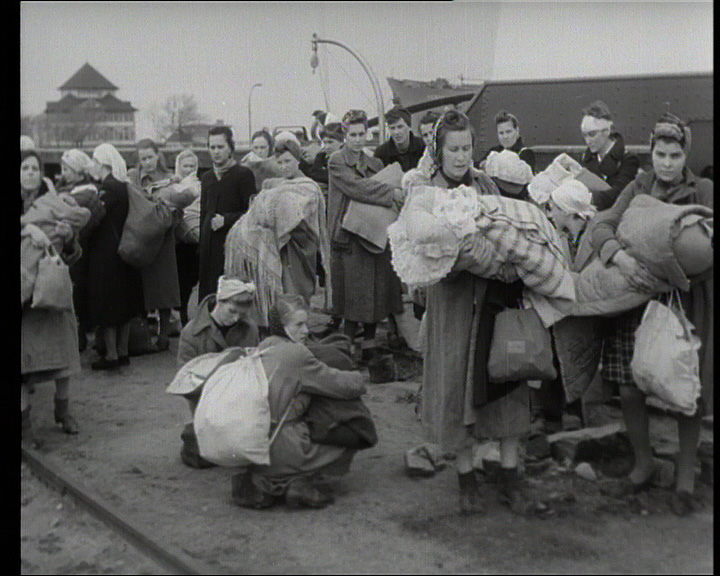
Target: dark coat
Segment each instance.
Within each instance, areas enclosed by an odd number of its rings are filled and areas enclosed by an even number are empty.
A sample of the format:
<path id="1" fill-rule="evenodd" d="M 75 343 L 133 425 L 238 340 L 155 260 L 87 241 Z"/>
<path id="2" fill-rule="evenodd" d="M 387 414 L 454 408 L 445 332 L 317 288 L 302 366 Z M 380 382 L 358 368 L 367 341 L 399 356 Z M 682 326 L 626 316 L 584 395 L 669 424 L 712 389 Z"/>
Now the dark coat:
<path id="1" fill-rule="evenodd" d="M 611 208 L 599 217 L 597 223 L 591 231 L 590 242 L 599 252 L 600 258 L 606 266 L 621 247 L 615 236 L 616 230 L 622 216 L 634 197 L 641 194 L 647 194 L 665 202 L 678 205 L 697 204 L 713 208 L 713 183 L 706 179 L 699 179 L 686 167 L 682 183 L 672 188 L 664 189 L 658 185 L 654 170 L 641 174 L 624 189 Z M 702 343 L 702 347 L 699 352 L 702 394 L 707 412 L 712 412 L 713 402 L 713 334 L 714 310 L 713 269 L 696 277 L 690 277 L 690 292 L 680 292 L 681 304 L 688 318 L 693 324 Z"/>
<path id="2" fill-rule="evenodd" d="M 201 182 L 200 237 L 199 248 L 199 290 L 198 297 L 201 301 L 208 294 L 216 293 L 218 278 L 223 274 L 224 264 L 224 245 L 227 234 L 239 217 L 247 211 L 250 197 L 256 192 L 255 178 L 251 170 L 244 166 L 238 164 L 230 168 L 219 181 L 214 170 L 210 169 L 202 175 Z M 224 226 L 214 232 L 211 227 L 212 217 L 217 214 L 225 218 Z"/>
<path id="3" fill-rule="evenodd" d="M 89 236 L 87 242 L 87 293 L 88 297 L 87 318 L 89 324 L 106 327 L 121 325 L 143 312 L 144 304 L 141 279 L 139 270 L 124 262 L 117 253 L 119 242 L 128 212 L 128 198 L 127 183 L 119 181 L 109 174 L 100 185 L 100 195 L 106 207 L 106 214 Z"/>
<path id="4" fill-rule="evenodd" d="M 614 133 L 610 136 L 615 142 L 609 152 L 599 162 L 597 154 L 591 152 L 589 148 L 584 152 L 581 164 L 591 172 L 602 178 L 611 186 L 611 190 L 603 192 L 593 192 L 593 205 L 600 211 L 610 208 L 613 204 L 622 190 L 636 177 L 639 167 L 639 159 L 637 155 L 625 152 L 624 138 L 618 133 Z"/>
<path id="5" fill-rule="evenodd" d="M 423 140 L 417 137 L 411 132 L 409 136 L 409 145 L 407 150 L 403 152 L 399 152 L 393 139 L 391 138 L 376 148 L 373 155 L 383 161 L 384 167 L 398 161 L 404 172 L 416 167 L 423 154 L 425 147 Z"/>
<path id="6" fill-rule="evenodd" d="M 324 184 L 327 185 L 329 180 L 328 171 L 328 156 L 326 150 L 321 150 L 316 155 L 311 168 L 310 171 L 309 177 L 320 184 Z"/>
<path id="7" fill-rule="evenodd" d="M 517 153 L 521 160 L 525 161 L 531 168 L 534 175 L 535 171 L 535 166 L 536 158 L 533 150 L 525 147 L 521 136 L 519 136 L 514 144 L 507 150 Z M 491 152 L 502 152 L 505 148 L 501 145 L 497 145 L 490 148 L 481 159 L 482 162 Z"/>

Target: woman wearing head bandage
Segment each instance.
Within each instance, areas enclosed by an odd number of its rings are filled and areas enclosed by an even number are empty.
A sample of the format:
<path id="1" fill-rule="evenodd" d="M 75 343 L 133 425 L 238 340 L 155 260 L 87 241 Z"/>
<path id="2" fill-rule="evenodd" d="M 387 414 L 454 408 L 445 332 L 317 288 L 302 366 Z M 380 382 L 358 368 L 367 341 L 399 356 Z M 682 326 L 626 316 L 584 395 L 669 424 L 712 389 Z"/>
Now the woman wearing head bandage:
<path id="1" fill-rule="evenodd" d="M 494 384 L 489 381 L 487 366 L 496 316 L 503 308 L 516 306 L 522 295 L 523 281 L 509 283 L 481 278 L 464 270 L 453 274 L 427 288 L 426 339 L 423 367 L 421 414 L 426 440 L 439 445 L 444 452 L 455 453 L 459 487 L 459 507 L 462 514 L 481 513 L 483 508 L 473 467 L 473 446 L 488 438 L 499 441 L 501 462 L 499 482 L 503 502 L 515 512 L 522 514 L 532 511 L 534 505 L 519 477 L 519 440 L 530 428 L 530 399 L 528 385 L 520 381 Z M 475 134 L 467 116 L 452 110 L 444 113 L 437 121 L 432 139 L 417 169 L 409 171 L 403 178 L 404 193 L 411 195 L 415 186 L 429 185 L 447 189 L 456 188 L 462 184 L 473 188 L 478 195 L 501 194 L 489 175 L 472 167 Z"/>
<path id="2" fill-rule="evenodd" d="M 609 210 L 598 216 L 598 221 L 591 232 L 591 242 L 603 263 L 616 266 L 635 289 L 651 293 L 658 281 L 648 268 L 627 253 L 617 240 L 616 231 L 621 218 L 634 198 L 645 194 L 669 204 L 680 205 L 695 204 L 713 208 L 713 185 L 711 181 L 697 178 L 685 165 L 691 142 L 691 131 L 683 121 L 666 112 L 654 126 L 650 139 L 653 169 L 639 176 L 625 188 Z M 695 461 L 700 429 L 701 417 L 712 412 L 713 366 L 713 273 L 711 269 L 694 277 L 691 270 L 685 270 L 689 283 L 689 291 L 680 292 L 683 310 L 693 324 L 702 343 L 699 353 L 702 394 L 695 417 L 677 414 L 680 453 L 677 460 L 678 468 L 676 488 L 672 502 L 673 510 L 680 515 L 687 515 L 700 504 L 693 495 L 695 475 Z M 648 419 L 644 395 L 634 384 L 629 364 L 632 356 L 634 330 L 639 325 L 645 305 L 613 318 L 613 329 L 605 340 L 602 360 L 604 377 L 619 383 L 623 412 L 628 433 L 635 455 L 635 465 L 621 491 L 626 494 L 648 488 L 653 477 L 654 468 L 648 430 Z M 689 253 L 682 261 L 691 262 L 693 246 L 688 246 L 683 249 Z"/>
<path id="3" fill-rule="evenodd" d="M 382 161 L 367 154 L 363 149 L 366 143 L 368 122 L 365 112 L 361 110 L 349 110 L 343 118 L 344 145 L 330 156 L 328 162 L 329 183 L 328 200 L 328 222 L 331 244 L 332 315 L 345 319 L 344 332 L 352 341 L 356 337 L 359 323 L 363 324 L 362 343 L 362 361 L 368 363 L 375 357 L 376 345 L 375 335 L 377 323 L 394 314 L 400 314 L 403 310 L 400 280 L 392 267 L 389 245 L 382 249 L 373 245 L 358 235 L 344 229 L 342 225 L 351 200 L 356 202 L 391 208 L 400 200 L 400 190 L 387 183 L 370 178 L 384 168 Z"/>
<path id="4" fill-rule="evenodd" d="M 142 314 L 144 309 L 142 283 L 139 271 L 122 260 L 118 254 L 118 246 L 128 212 L 128 192 L 127 171 L 124 159 L 111 144 L 101 144 L 93 151 L 93 164 L 89 169 L 99 184 L 100 195 L 105 205 L 106 213 L 95 229 L 91 231 L 87 239 L 87 265 L 88 269 L 87 290 L 88 300 L 87 304 L 88 322 L 97 327 L 104 343 L 105 355 L 91 365 L 94 370 L 114 369 L 129 363 L 128 347 L 130 320 Z"/>
<path id="5" fill-rule="evenodd" d="M 596 101 L 583 110 L 583 116 L 581 124 L 581 131 L 588 147 L 582 156 L 582 165 L 591 172 L 604 179 L 611 189 L 607 191 L 593 193 L 593 204 L 599 211 L 609 208 L 626 185 L 634 179 L 639 169 L 639 160 L 636 155 L 626 152 L 623 138 L 618 132 L 614 131 L 612 117 L 608 108 L 602 101 Z"/>
<path id="6" fill-rule="evenodd" d="M 192 359 L 204 354 L 222 351 L 230 347 L 253 347 L 259 344 L 258 328 L 250 316 L 256 292 L 255 285 L 233 277 L 221 276 L 218 281 L 216 293 L 207 296 L 199 303 L 195 317 L 185 325 L 181 332 L 178 346 L 177 363 L 179 368 Z M 186 465 L 195 468 L 203 468 L 213 465 L 200 457 L 197 439 L 191 422 L 185 426 L 182 434 L 183 446 L 181 450 L 181 458 Z M 188 400 L 191 415 L 195 412 L 202 391 L 201 387 L 184 397 Z"/>
<path id="7" fill-rule="evenodd" d="M 317 436 L 318 430 L 314 428 L 312 403 L 318 398 L 334 401 L 336 405 L 350 404 L 349 411 L 369 418 L 368 409 L 358 410 L 357 405 L 365 391 L 362 375 L 356 371 L 335 369 L 320 361 L 306 346 L 308 332 L 307 323 L 308 315 L 303 300 L 297 296 L 282 296 L 269 311 L 270 335 L 259 346 L 263 368 L 268 377 L 268 396 L 271 420 L 279 429 L 270 449 L 270 464 L 266 466 L 253 466 L 232 478 L 232 496 L 235 503 L 241 506 L 253 508 L 266 508 L 271 506 L 282 496 L 289 507 L 322 508 L 333 502 L 333 498 L 316 487 L 319 483 L 348 473 L 351 461 L 357 449 L 369 447 L 366 435 L 361 428 L 340 422 L 327 435 L 322 440 Z M 375 436 L 372 424 L 370 436 Z"/>

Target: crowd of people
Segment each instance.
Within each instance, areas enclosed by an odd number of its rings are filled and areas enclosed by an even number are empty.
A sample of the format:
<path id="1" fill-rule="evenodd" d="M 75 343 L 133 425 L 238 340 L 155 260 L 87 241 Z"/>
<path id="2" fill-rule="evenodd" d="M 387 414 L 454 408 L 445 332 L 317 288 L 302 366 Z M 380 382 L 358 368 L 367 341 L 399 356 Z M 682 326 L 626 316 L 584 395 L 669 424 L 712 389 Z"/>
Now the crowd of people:
<path id="1" fill-rule="evenodd" d="M 274 427 L 269 466 L 251 465 L 232 478 L 233 501 L 242 506 L 265 509 L 282 499 L 290 506 L 324 507 L 334 500 L 320 480 L 347 473 L 354 453 L 377 443 L 372 417 L 360 398 L 366 389 L 360 367 L 374 365 L 382 355 L 377 327 L 387 321 L 388 345 L 402 346 L 397 319 L 404 311 L 403 293 L 412 295 L 414 314 L 421 322 L 423 371 L 419 412 L 426 440 L 453 457 L 459 485 L 459 511 L 468 515 L 484 510 L 472 462 L 475 445 L 490 438 L 500 443 L 500 498 L 514 513 L 529 514 L 537 507 L 520 477 L 520 445 L 531 429 L 531 406 L 542 411 L 548 428 L 561 429 L 564 414 L 583 415 L 560 370 L 533 393 L 524 379 L 497 382 L 488 369 L 496 321 L 503 311 L 520 308 L 528 291 L 549 295 L 528 279 L 531 271 L 508 274 L 509 260 L 490 261 L 478 271 L 480 243 L 464 242 L 459 254 L 448 228 L 414 250 L 438 261 L 452 254 L 440 280 L 426 285 L 402 281 L 400 271 L 417 264 L 387 233 L 388 225 L 423 195 L 427 214 L 441 214 L 459 224 L 468 214 L 453 214 L 449 202 L 498 207 L 500 220 L 520 237 L 532 228 L 538 249 L 538 235 L 560 241 L 562 271 L 581 274 L 594 260 L 616 270 L 632 291 L 647 295 L 642 302 L 611 316 L 593 316 L 599 358 L 585 380 L 599 371 L 608 390 L 618 395 L 635 459 L 631 473 L 613 489 L 616 496 L 632 495 L 651 486 L 654 471 L 645 394 L 637 387 L 631 367 L 635 334 L 650 298 L 668 303 L 674 282 L 634 256 L 617 230 L 633 199 L 645 195 L 671 205 L 713 207 L 713 182 L 695 176 L 686 165 L 692 136 L 686 122 L 665 112 L 650 134 L 651 166 L 641 170 L 638 156 L 628 151 L 607 106 L 598 100 L 583 110 L 579 128 L 587 147 L 578 164 L 606 184 L 594 190 L 574 178 L 559 182 L 542 197 L 530 185 L 538 174 L 536 154 L 523 142 L 517 117 L 503 110 L 495 118 L 499 145 L 478 151 L 476 133 L 467 116 L 454 109 L 423 115 L 414 134 L 410 111 L 396 105 L 384 115 L 391 136 L 371 153 L 367 148 L 368 118 L 363 110 L 349 110 L 340 120 L 327 113 L 316 114 L 313 134 L 321 148 L 310 158 L 294 134 L 260 131 L 251 136 L 251 151 L 238 160 L 231 128 L 212 126 L 206 141 L 213 167 L 198 177 L 198 158 L 189 148 L 176 155 L 174 171 L 168 168 L 158 144 L 146 139 L 137 143 L 137 166 L 128 171 L 125 160 L 111 144 L 99 144 L 90 156 L 75 148 L 62 154 L 60 178 L 54 183 L 44 176 L 41 158 L 26 137 L 21 139 L 22 439 L 40 444 L 30 421 L 30 398 L 36 382 L 55 380 L 55 420 L 68 435 L 80 430 L 69 409 L 71 378 L 80 372 L 80 354 L 93 330 L 97 358 L 90 364 L 94 371 L 117 370 L 130 363 L 129 343 L 133 322 L 156 312 L 159 320 L 153 351 L 168 351 L 173 310 L 180 314 L 178 369 L 204 355 L 236 348 L 260 350 Z M 693 415 L 677 413 L 680 452 L 672 508 L 683 516 L 701 506 L 694 494 L 694 469 L 701 419 L 712 412 L 713 291 L 711 266 L 682 273 L 680 304 L 700 339 L 699 365 L 702 394 Z M 148 264 L 135 266 L 123 255 L 127 229 L 143 198 L 169 214 Z M 198 469 L 214 465 L 202 457 L 192 422 L 183 429 L 182 461 Z M 330 321 L 323 333 L 309 334 L 310 299 L 323 289 Z M 54 284 L 65 270 L 72 281 L 70 299 L 43 304 L 43 289 L 62 299 Z M 563 367 L 561 323 L 550 322 L 555 366 Z M 203 386 L 182 391 L 194 416 Z M 199 302 L 191 318 L 187 308 L 195 285 Z M 429 220 L 407 218 L 421 235 Z M 393 165 L 401 176 L 385 176 Z M 535 255 L 523 254 L 526 266 Z"/>

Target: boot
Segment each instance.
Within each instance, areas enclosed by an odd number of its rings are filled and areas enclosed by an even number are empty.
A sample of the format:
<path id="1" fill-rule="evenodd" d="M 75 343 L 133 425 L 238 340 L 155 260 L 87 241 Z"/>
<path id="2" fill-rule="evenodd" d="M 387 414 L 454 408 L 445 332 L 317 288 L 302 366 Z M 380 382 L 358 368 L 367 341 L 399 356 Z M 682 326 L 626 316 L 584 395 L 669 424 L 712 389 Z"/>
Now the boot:
<path id="1" fill-rule="evenodd" d="M 501 497 L 501 501 L 505 504 L 515 513 L 521 515 L 528 515 L 535 511 L 536 507 L 536 503 L 527 493 L 518 474 L 518 469 L 516 468 L 501 468 L 498 473 L 498 485 Z"/>
<path id="2" fill-rule="evenodd" d="M 478 488 L 477 480 L 475 476 L 475 472 L 473 470 L 464 474 L 458 473 L 458 480 L 460 489 L 459 498 L 459 510 L 461 515 L 479 514 L 484 512 Z"/>
<path id="3" fill-rule="evenodd" d="M 291 483 L 288 487 L 285 497 L 287 506 L 291 508 L 300 508 L 305 507 L 317 509 L 324 508 L 328 505 L 333 503 L 334 499 L 332 496 L 323 494 L 315 487 L 305 480 L 301 480 Z"/>
<path id="4" fill-rule="evenodd" d="M 31 426 L 30 413 L 31 409 L 29 405 L 27 408 L 21 411 L 21 438 L 23 443 L 28 443 L 32 448 L 38 449 L 42 447 L 42 442 L 35 434 Z"/>
<path id="5" fill-rule="evenodd" d="M 65 434 L 73 435 L 78 434 L 79 431 L 77 423 L 69 412 L 69 399 L 57 399 L 56 397 L 55 402 L 54 418 L 56 423 L 61 424 L 62 430 Z"/>
<path id="6" fill-rule="evenodd" d="M 250 472 L 246 470 L 231 477 L 231 495 L 233 503 L 238 506 L 256 509 L 263 509 L 268 508 L 274 505 L 275 501 L 274 497 L 261 491 L 253 484 Z"/>

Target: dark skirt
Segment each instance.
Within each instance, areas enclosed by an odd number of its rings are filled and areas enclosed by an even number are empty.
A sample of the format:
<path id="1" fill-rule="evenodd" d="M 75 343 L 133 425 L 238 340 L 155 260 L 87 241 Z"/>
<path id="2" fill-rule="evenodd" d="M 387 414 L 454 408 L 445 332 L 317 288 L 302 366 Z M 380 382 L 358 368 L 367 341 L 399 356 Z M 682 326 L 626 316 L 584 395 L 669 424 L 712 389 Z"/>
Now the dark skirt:
<path id="1" fill-rule="evenodd" d="M 368 251 L 357 236 L 351 234 L 349 242 L 342 245 L 333 243 L 331 257 L 332 313 L 347 320 L 368 323 L 380 322 L 391 314 L 401 314 L 403 310 L 401 283 L 391 264 L 391 253 L 389 248 L 378 254 Z"/>

